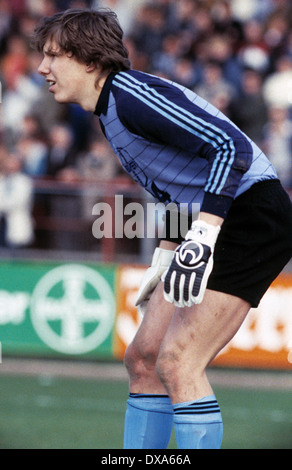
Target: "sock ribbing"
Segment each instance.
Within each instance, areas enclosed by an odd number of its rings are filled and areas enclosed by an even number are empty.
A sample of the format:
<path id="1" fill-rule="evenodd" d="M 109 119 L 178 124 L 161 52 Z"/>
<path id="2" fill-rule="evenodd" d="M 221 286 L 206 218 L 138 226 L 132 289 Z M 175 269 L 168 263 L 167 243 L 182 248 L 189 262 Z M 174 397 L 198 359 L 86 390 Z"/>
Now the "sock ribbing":
<path id="1" fill-rule="evenodd" d="M 213 421 L 215 419 L 221 419 L 221 414 L 219 405 L 215 397 L 209 396 L 196 401 L 185 402 L 173 405 L 173 408 L 175 417 L 180 415 L 186 417 L 192 417 L 192 420 L 196 420 L 198 421 L 203 420 L 205 423 L 205 419 Z"/>
<path id="2" fill-rule="evenodd" d="M 211 395 L 196 401 L 190 401 L 173 405 L 174 415 L 174 421 L 175 431 L 178 448 L 183 449 L 218 449 L 221 447 L 223 432 L 223 424 L 219 405 L 214 395 Z"/>

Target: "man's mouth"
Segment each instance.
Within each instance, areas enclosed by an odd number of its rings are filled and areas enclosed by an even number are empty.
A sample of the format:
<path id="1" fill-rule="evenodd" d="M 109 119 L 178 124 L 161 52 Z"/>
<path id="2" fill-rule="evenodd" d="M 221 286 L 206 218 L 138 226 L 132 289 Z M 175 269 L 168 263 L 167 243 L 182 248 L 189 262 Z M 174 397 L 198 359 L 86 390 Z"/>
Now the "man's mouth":
<path id="1" fill-rule="evenodd" d="M 53 86 L 57 83 L 56 82 L 52 80 L 47 80 L 47 81 L 49 85 L 49 91 L 52 91 Z"/>

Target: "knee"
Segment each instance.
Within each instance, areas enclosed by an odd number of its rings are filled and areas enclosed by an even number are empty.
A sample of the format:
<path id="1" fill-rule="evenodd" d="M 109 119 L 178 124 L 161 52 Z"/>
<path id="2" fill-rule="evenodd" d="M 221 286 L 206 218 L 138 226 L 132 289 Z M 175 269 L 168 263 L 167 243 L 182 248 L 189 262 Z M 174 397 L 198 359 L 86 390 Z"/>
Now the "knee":
<path id="1" fill-rule="evenodd" d="M 156 357 L 157 357 L 154 351 L 146 347 L 142 347 L 134 342 L 133 342 L 127 347 L 124 358 L 124 363 L 130 377 L 134 378 L 140 377 L 144 375 L 149 371 L 155 369 Z"/>
<path id="2" fill-rule="evenodd" d="M 161 381 L 168 390 L 173 389 L 175 385 L 179 380 L 180 372 L 181 371 L 180 360 L 178 354 L 173 351 L 162 351 L 159 355 L 156 364 L 156 371 Z"/>
<path id="3" fill-rule="evenodd" d="M 160 380 L 170 395 L 175 394 L 180 389 L 185 386 L 191 385 L 193 387 L 200 383 L 206 369 L 204 362 L 192 356 L 191 358 L 185 351 L 179 348 L 172 348 L 168 347 L 161 350 L 156 363 L 156 372 Z"/>
<path id="4" fill-rule="evenodd" d="M 126 348 L 126 349 L 124 357 L 124 363 L 127 370 L 129 372 L 134 368 L 137 361 L 138 354 L 134 347 L 132 343 Z"/>

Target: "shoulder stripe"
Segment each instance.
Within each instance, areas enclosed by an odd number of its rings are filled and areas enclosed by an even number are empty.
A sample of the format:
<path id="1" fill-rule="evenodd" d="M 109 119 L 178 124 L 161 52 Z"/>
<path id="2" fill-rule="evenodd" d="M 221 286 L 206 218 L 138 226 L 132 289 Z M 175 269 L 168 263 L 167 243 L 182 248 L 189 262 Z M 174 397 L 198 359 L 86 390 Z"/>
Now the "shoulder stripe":
<path id="1" fill-rule="evenodd" d="M 205 190 L 215 194 L 219 194 L 225 183 L 230 171 L 235 158 L 235 146 L 232 137 L 221 129 L 197 116 L 168 99 L 166 96 L 160 94 L 156 89 L 152 88 L 145 82 L 141 82 L 134 77 L 125 72 L 121 72 L 115 76 L 112 84 L 129 93 L 170 121 L 196 136 L 216 149 L 216 157 L 213 162 L 207 184 Z"/>
<path id="2" fill-rule="evenodd" d="M 195 130 L 201 131 L 197 135 L 202 138 L 205 134 L 206 138 L 206 141 L 212 144 L 215 148 L 219 145 L 224 143 L 224 141 L 230 138 L 224 131 L 208 123 L 202 119 L 196 116 L 192 113 L 166 98 L 163 94 L 158 93 L 156 89 L 152 88 L 145 82 L 140 82 L 133 77 L 123 72 L 115 77 L 119 79 L 126 85 L 145 97 L 160 108 L 165 110 L 180 120 L 189 125 Z"/>

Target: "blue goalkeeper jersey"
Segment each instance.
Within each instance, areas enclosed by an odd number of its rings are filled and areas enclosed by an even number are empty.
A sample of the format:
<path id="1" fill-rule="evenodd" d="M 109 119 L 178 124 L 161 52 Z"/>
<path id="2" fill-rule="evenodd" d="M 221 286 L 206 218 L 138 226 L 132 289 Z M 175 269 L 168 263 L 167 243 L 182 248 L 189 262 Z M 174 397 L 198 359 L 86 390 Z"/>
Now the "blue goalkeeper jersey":
<path id="1" fill-rule="evenodd" d="M 131 70 L 109 75 L 100 95 L 95 112 L 98 116 L 104 133 L 126 172 L 157 199 L 165 203 L 188 204 L 191 210 L 192 203 L 199 203 L 202 211 L 225 217 L 233 200 L 259 181 L 278 178 L 275 170 L 263 152 L 223 114 L 212 105 L 190 90 L 170 81 L 141 72 Z"/>

